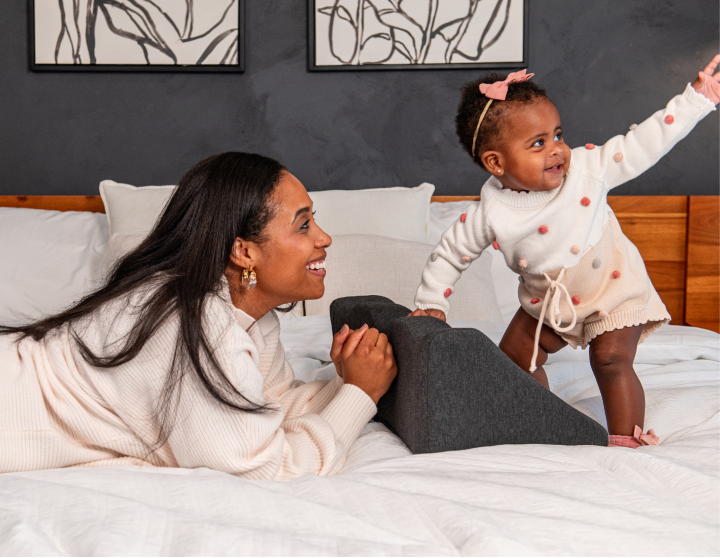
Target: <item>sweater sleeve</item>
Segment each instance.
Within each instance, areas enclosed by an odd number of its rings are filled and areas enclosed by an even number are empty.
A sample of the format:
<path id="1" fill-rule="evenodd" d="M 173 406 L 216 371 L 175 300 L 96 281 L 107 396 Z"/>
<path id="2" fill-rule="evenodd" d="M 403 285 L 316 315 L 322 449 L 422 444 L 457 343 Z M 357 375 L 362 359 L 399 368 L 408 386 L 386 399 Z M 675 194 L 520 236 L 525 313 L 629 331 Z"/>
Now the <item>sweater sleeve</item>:
<path id="1" fill-rule="evenodd" d="M 448 298 L 454 290 L 456 283 L 463 273 L 482 253 L 492 242 L 486 215 L 486 204 L 482 200 L 470 206 L 463 215 L 443 234 L 439 243 L 431 254 L 422 273 L 421 282 L 417 290 L 414 302 L 417 308 L 425 310 L 430 309 L 438 309 L 448 315 L 450 310 Z"/>
<path id="2" fill-rule="evenodd" d="M 693 129 L 697 123 L 716 108 L 709 99 L 698 93 L 688 84 L 683 94 L 674 97 L 666 106 L 623 136 L 616 136 L 603 145 L 592 149 L 581 147 L 573 150 L 571 168 L 575 165 L 576 158 L 589 177 L 603 182 L 606 190 L 616 187 L 638 176 L 653 166 Z"/>
<path id="3" fill-rule="evenodd" d="M 168 442 L 180 467 L 208 467 L 246 478 L 288 480 L 307 474 L 328 475 L 336 473 L 342 467 L 347 452 L 364 426 L 377 411 L 371 398 L 357 387 L 343 384 L 339 377 L 330 382 L 314 382 L 293 387 L 276 400 L 267 400 L 264 391 L 264 380 L 254 351 L 255 347 L 248 335 L 240 327 L 231 327 L 216 345 L 215 353 L 224 370 L 233 370 L 232 381 L 239 391 L 251 401 L 267 405 L 266 411 L 257 413 L 238 411 L 220 404 L 211 397 L 193 374 L 189 375 L 188 389 L 184 389 L 178 401 L 178 415 L 184 419 L 178 421 Z M 282 360 L 273 362 L 273 368 L 287 366 L 281 346 Z"/>
<path id="4" fill-rule="evenodd" d="M 110 371 L 84 366 L 104 407 L 110 409 L 126 426 L 129 437 L 138 438 L 140 448 L 134 457 L 146 459 L 150 454 L 155 464 L 189 468 L 205 467 L 247 478 L 288 480 L 307 474 L 328 475 L 336 473 L 342 467 L 346 453 L 377 408 L 370 397 L 357 387 L 343 384 L 339 377 L 330 382 L 314 382 L 294 387 L 291 377 L 282 403 L 265 396 L 265 377 L 287 366 L 283 350 L 267 369 L 260 365 L 261 357 L 249 334 L 237 324 L 231 311 L 222 301 L 216 300 L 207 304 L 204 325 L 213 356 L 232 386 L 249 402 L 266 406 L 260 412 L 248 412 L 220 403 L 208 391 L 205 384 L 187 364 L 180 361 L 179 372 L 171 383 L 176 388 L 168 398 L 165 393 L 170 366 L 174 359 L 179 324 L 173 316 L 148 340 L 138 356 Z M 121 310 L 119 318 L 107 317 L 96 331 L 112 329 L 112 337 L 122 338 L 134 322 L 127 319 L 135 311 Z M 84 336 L 97 351 L 112 344 L 103 334 L 93 335 Z M 268 345 L 278 342 L 279 328 L 268 335 Z M 207 370 L 211 370 L 206 357 L 201 357 Z M 288 417 L 285 406 L 293 410 Z"/>

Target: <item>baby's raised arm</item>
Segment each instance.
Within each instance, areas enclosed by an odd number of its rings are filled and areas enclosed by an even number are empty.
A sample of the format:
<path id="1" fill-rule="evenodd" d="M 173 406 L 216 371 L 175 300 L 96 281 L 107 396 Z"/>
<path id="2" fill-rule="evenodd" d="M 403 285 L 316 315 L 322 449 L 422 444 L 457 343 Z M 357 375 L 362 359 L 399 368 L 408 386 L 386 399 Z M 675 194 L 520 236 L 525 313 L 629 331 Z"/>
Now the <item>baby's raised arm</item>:
<path id="1" fill-rule="evenodd" d="M 616 136 L 603 145 L 597 147 L 591 144 L 573 150 L 572 158 L 582 162 L 585 170 L 591 178 L 601 180 L 608 190 L 618 186 L 638 176 L 651 167 L 691 131 L 699 121 L 713 111 L 720 100 L 720 73 L 712 74 L 720 62 L 720 55 L 717 55 L 699 75 L 698 79 L 688 85 L 683 93 L 673 98 L 664 109 L 657 112 L 625 135 Z"/>
<path id="2" fill-rule="evenodd" d="M 431 310 L 437 310 L 447 315 L 450 309 L 448 299 L 454 290 L 455 284 L 462 274 L 482 253 L 490 244 L 492 240 L 485 214 L 487 207 L 481 200 L 467 208 L 466 212 L 443 234 L 439 243 L 433 251 L 422 273 L 421 283 L 416 293 L 415 304 L 418 309 L 441 318 L 443 318 Z M 419 311 L 412 315 L 423 315 Z"/>

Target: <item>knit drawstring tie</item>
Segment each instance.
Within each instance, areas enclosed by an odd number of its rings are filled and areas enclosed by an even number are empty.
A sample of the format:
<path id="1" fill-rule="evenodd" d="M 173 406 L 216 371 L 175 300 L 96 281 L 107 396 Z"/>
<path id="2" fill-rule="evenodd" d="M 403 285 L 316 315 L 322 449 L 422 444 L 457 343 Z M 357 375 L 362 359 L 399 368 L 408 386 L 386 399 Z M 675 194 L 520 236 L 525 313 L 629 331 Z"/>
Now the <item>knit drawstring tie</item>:
<path id="1" fill-rule="evenodd" d="M 565 285 L 561 283 L 566 268 L 562 268 L 556 280 L 552 280 L 544 271 L 543 274 L 550 284 L 545 295 L 535 334 L 533 352 L 529 371 L 534 372 L 537 368 L 536 363 L 539 350 L 539 341 L 542 327 L 549 305 L 549 311 L 548 318 L 549 324 L 557 333 L 563 333 L 568 331 L 575 327 L 577 320 L 577 315 L 570 295 Z M 572 320 L 569 326 L 563 328 L 560 321 L 561 317 L 560 304 L 563 291 L 572 313 Z"/>

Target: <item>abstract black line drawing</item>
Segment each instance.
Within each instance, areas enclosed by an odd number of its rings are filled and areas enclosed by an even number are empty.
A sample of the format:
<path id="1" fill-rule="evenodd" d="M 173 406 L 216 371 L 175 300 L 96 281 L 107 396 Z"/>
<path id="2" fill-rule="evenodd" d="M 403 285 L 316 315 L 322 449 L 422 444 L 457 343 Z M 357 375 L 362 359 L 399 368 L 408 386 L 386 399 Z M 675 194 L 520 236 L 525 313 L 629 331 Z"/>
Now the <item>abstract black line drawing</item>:
<path id="1" fill-rule="evenodd" d="M 443 67 L 519 67 L 527 63 L 527 0 L 309 0 L 310 69 L 423 69 Z"/>
<path id="2" fill-rule="evenodd" d="M 100 70 L 242 71 L 243 57 L 242 17 L 244 0 L 30 0 L 31 40 L 31 69 L 36 70 L 68 69 L 77 70 Z"/>

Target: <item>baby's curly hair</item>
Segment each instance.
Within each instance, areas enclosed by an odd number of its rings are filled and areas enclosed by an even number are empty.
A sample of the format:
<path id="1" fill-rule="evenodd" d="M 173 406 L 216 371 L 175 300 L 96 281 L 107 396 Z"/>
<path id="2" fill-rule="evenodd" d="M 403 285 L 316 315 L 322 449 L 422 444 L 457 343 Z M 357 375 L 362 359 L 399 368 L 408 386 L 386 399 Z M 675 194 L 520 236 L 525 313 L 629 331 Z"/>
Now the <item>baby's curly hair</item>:
<path id="1" fill-rule="evenodd" d="M 464 149 L 481 168 L 486 169 L 479 155 L 488 150 L 498 146 L 502 140 L 500 122 L 518 103 L 531 103 L 547 96 L 544 89 L 530 80 L 509 85 L 506 100 L 493 102 L 484 118 L 477 136 L 476 151 L 472 153 L 473 138 L 479 118 L 483 111 L 489 99 L 479 91 L 479 85 L 483 83 L 489 84 L 506 79 L 508 75 L 492 72 L 463 85 L 461 89 L 461 97 L 455 121 L 458 138 Z"/>

